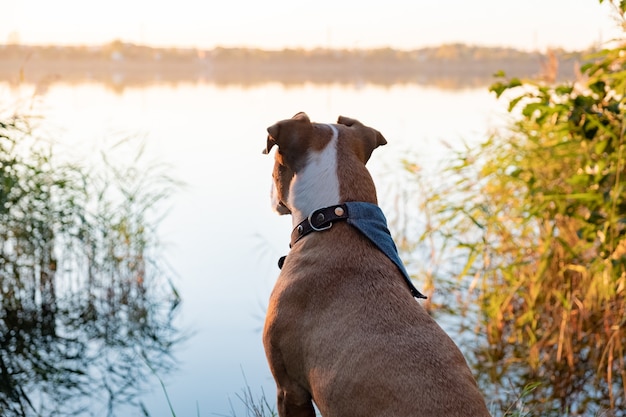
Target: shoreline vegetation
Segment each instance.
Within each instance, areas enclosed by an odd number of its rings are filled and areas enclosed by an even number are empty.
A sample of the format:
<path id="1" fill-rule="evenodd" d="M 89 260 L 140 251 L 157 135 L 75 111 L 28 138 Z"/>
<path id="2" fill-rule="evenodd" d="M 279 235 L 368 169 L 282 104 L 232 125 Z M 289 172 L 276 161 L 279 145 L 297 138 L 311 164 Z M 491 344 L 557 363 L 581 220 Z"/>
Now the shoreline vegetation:
<path id="1" fill-rule="evenodd" d="M 114 41 L 100 46 L 40 46 L 12 44 L 0 45 L 0 82 L 7 82 L 11 85 L 66 83 L 73 84 L 91 82 L 102 83 L 116 90 L 122 90 L 126 87 L 144 87 L 157 84 L 202 83 L 248 86 L 277 82 L 287 85 L 316 84 L 380 85 L 386 87 L 398 84 L 413 84 L 435 86 L 446 89 L 481 88 L 491 84 L 495 73 L 503 71 L 509 76 L 524 78 L 542 77 L 552 81 L 574 80 L 579 67 L 593 50 L 583 51 L 566 51 L 558 49 L 539 52 L 522 51 L 511 48 L 474 46 L 462 44 L 450 44 L 413 50 L 382 49 L 297 49 L 269 50 L 246 48 L 183 49 L 159 48 Z"/>

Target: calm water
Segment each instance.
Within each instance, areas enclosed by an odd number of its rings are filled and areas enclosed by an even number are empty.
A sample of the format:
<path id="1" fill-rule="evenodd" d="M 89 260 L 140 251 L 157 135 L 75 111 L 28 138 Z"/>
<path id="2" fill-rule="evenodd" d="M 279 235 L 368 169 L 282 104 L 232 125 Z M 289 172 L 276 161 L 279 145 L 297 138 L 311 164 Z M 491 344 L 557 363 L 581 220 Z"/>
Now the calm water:
<path id="1" fill-rule="evenodd" d="M 169 214 L 160 226 L 165 258 L 177 275 L 174 279 L 183 300 L 178 326 L 192 335 L 174 351 L 180 366 L 175 373 L 162 377 L 177 416 L 237 415 L 245 416 L 246 412 L 238 397 L 247 384 L 257 398 L 264 392 L 273 405 L 275 388 L 265 360 L 261 337 L 266 302 L 278 272 L 275 260 L 287 251 L 291 220 L 272 213 L 269 204 L 271 158 L 260 154 L 266 139 L 266 127 L 299 111 L 306 111 L 313 121 L 334 122 L 340 114 L 356 118 L 382 132 L 390 144 L 375 151 L 369 166 L 379 189 L 387 189 L 397 177 L 392 174 L 401 169 L 401 159 L 410 156 L 427 169 L 434 169 L 434 162 L 451 151 L 439 142 L 444 141 L 454 146 L 481 140 L 489 129 L 501 122 L 502 106 L 486 90 L 445 90 L 408 85 L 385 88 L 366 85 L 308 85 L 283 87 L 280 83 L 247 88 L 196 84 L 164 85 L 115 91 L 98 84 L 53 84 L 44 91 L 38 90 L 32 112 L 43 116 L 39 129 L 60 142 L 55 149 L 66 158 L 87 158 L 127 137 L 146 144 L 145 157 L 169 167 L 172 176 L 186 184 L 172 199 Z M 154 388 L 143 397 L 151 416 L 172 416 L 158 380 L 155 376 L 149 383 Z M 30 85 L 15 87 L 0 83 L 0 96 L 4 105 L 18 101 L 30 103 L 36 88 Z M 124 416 L 143 415 L 137 410 L 122 412 Z M 381 206 L 390 208 L 393 202 L 382 200 Z"/>

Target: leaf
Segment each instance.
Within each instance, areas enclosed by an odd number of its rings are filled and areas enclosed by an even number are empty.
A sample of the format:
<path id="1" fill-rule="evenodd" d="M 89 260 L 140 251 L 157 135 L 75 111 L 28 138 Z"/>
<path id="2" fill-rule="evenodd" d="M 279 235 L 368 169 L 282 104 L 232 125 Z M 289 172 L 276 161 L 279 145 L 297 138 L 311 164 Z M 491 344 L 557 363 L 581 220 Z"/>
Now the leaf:
<path id="1" fill-rule="evenodd" d="M 589 88 L 595 93 L 604 95 L 606 91 L 606 84 L 605 82 L 600 80 L 593 83 L 589 85 Z"/>
<path id="2" fill-rule="evenodd" d="M 595 144 L 594 149 L 595 153 L 599 155 L 603 153 L 607 146 L 609 142 L 609 139 L 605 139 L 600 141 Z"/>
<path id="3" fill-rule="evenodd" d="M 536 111 L 541 109 L 544 105 L 541 103 L 529 103 L 529 104 L 525 106 L 522 112 L 523 115 L 528 118 L 531 118 Z"/>
<path id="4" fill-rule="evenodd" d="M 525 96 L 520 96 L 516 98 L 511 100 L 508 107 L 508 111 L 511 112 L 524 97 Z"/>
<path id="5" fill-rule="evenodd" d="M 567 183 L 573 185 L 585 186 L 589 184 L 589 175 L 585 174 L 580 174 L 570 177 L 567 181 Z"/>
<path id="6" fill-rule="evenodd" d="M 497 83 L 492 84 L 489 89 L 490 92 L 492 92 L 496 93 L 496 96 L 498 99 L 507 88 L 505 84 L 501 82 L 497 82 Z"/>
<path id="7" fill-rule="evenodd" d="M 616 115 L 620 113 L 620 102 L 615 100 L 616 101 L 612 101 L 606 108 L 606 110 Z"/>
<path id="8" fill-rule="evenodd" d="M 595 99 L 594 101 L 593 97 L 582 95 L 578 95 L 574 100 L 574 105 L 577 107 L 581 107 L 586 110 L 587 110 L 595 104 Z"/>
<path id="9" fill-rule="evenodd" d="M 555 90 L 555 92 L 559 95 L 566 95 L 571 94 L 573 90 L 573 86 L 563 85 L 562 86 L 558 86 Z"/>
<path id="10" fill-rule="evenodd" d="M 595 64 L 591 62 L 585 64 L 580 67 L 580 70 L 582 74 L 587 74 L 590 69 L 595 66 Z"/>
<path id="11" fill-rule="evenodd" d="M 523 85 L 519 78 L 512 78 L 508 83 L 504 83 L 499 81 L 491 85 L 489 89 L 490 92 L 495 92 L 498 99 L 505 90 L 515 88 Z"/>
<path id="12" fill-rule="evenodd" d="M 583 201 L 597 201 L 601 199 L 601 197 L 598 193 L 590 192 L 585 193 L 581 193 L 559 194 L 546 194 L 546 196 L 554 201 L 570 200 Z"/>

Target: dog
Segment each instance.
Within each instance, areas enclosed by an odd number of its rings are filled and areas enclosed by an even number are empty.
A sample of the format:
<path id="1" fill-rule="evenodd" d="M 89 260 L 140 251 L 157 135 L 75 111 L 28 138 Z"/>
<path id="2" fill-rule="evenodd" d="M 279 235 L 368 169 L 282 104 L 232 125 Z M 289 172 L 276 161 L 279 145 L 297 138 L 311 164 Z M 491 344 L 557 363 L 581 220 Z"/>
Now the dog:
<path id="1" fill-rule="evenodd" d="M 490 416 L 487 407 L 462 353 L 450 338 L 429 315 L 416 299 L 424 297 L 412 284 L 398 255 L 377 202 L 375 185 L 365 165 L 376 148 L 387 143 L 381 133 L 351 118 L 340 116 L 336 124 L 312 123 L 305 113 L 300 112 L 290 119 L 282 120 L 269 127 L 265 155 L 276 145 L 271 197 L 273 208 L 280 214 L 291 214 L 294 227 L 291 236 L 290 253 L 278 263 L 283 267 L 270 297 L 263 333 L 263 343 L 270 368 L 277 385 L 277 408 L 280 417 L 315 417 L 314 403 L 323 417 Z"/>

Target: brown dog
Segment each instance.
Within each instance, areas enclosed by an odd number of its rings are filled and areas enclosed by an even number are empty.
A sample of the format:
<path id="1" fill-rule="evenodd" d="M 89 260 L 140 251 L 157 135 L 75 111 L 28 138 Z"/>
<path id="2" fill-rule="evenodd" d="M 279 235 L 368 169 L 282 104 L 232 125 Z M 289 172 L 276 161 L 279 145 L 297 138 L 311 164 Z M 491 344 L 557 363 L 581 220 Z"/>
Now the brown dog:
<path id="1" fill-rule="evenodd" d="M 312 124 L 306 114 L 299 113 L 291 119 L 281 121 L 270 127 L 265 154 L 276 145 L 272 200 L 279 214 L 292 214 L 294 226 L 291 248 L 271 296 L 263 336 L 267 358 L 278 388 L 278 412 L 281 417 L 315 416 L 313 400 L 324 417 L 457 416 L 490 416 L 484 400 L 459 349 L 414 298 L 422 296 L 410 282 L 389 235 L 384 218 L 378 207 L 374 184 L 365 165 L 374 149 L 387 143 L 379 132 L 353 119 L 339 117 L 338 124 Z"/>

